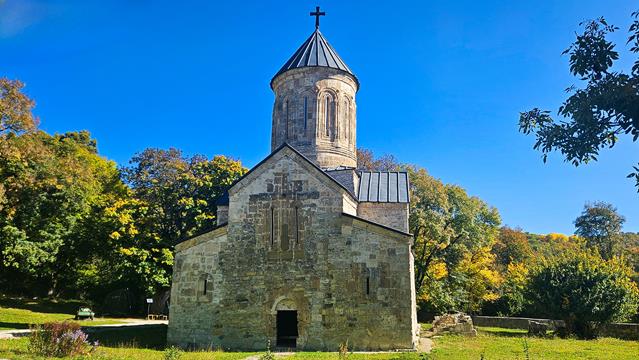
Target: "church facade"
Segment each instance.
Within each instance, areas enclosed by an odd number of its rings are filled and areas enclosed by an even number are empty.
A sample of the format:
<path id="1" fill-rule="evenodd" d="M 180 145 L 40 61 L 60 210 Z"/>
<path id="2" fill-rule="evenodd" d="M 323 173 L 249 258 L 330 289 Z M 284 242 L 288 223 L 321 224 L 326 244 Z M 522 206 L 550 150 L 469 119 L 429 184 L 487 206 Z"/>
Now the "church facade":
<path id="1" fill-rule="evenodd" d="M 356 149 L 356 96 L 359 86 L 358 80 L 322 35 L 316 22 L 316 29 L 273 78 L 271 85 L 275 95 L 272 123 L 272 153 L 230 187 L 226 195 L 218 201 L 217 228 L 176 245 L 168 333 L 168 342 L 175 345 L 244 350 L 264 350 L 269 340 L 275 347 L 337 351 L 340 344 L 348 342 L 349 348 L 360 350 L 414 349 L 418 340 L 411 236 L 408 232 L 409 199 L 407 174 L 403 172 L 374 172 L 357 170 Z"/>

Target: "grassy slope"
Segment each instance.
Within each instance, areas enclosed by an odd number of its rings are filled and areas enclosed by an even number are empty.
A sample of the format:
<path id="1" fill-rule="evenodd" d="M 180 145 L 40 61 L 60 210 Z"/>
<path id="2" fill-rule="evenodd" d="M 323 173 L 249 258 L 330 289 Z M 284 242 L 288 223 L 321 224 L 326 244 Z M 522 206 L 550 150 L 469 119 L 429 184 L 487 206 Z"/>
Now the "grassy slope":
<path id="1" fill-rule="evenodd" d="M 40 324 L 46 322 L 72 320 L 77 310 L 83 303 L 79 301 L 71 300 L 62 301 L 42 300 L 33 300 L 3 297 L 0 297 L 0 330 L 11 329 L 24 329 L 28 328 L 30 324 Z M 82 325 L 96 325 L 122 323 L 121 319 L 103 318 L 97 318 L 93 321 L 78 321 Z"/>
<path id="2" fill-rule="evenodd" d="M 622 360 L 639 358 L 639 342 L 605 338 L 593 341 L 586 341 L 566 339 L 546 339 L 526 338 L 523 331 L 494 328 L 481 328 L 477 338 L 469 338 L 458 336 L 446 336 L 435 338 L 435 349 L 428 356 L 416 353 L 354 354 L 348 356 L 348 360 L 373 359 L 413 360 L 426 359 L 438 360 L 443 359 L 468 359 L 479 360 L 483 354 L 485 360 L 502 359 L 525 359 L 524 350 L 524 338 L 528 342 L 530 359 L 558 360 L 562 359 L 607 359 Z M 163 353 L 160 349 L 164 347 L 165 329 L 152 329 L 146 332 L 106 332 L 96 336 L 102 345 L 99 351 L 100 356 L 91 358 L 105 359 L 163 360 Z M 0 340 L 0 358 L 19 359 L 34 359 L 27 351 L 28 339 Z M 246 358 L 254 353 L 214 352 L 186 352 L 180 360 L 200 360 L 209 359 L 232 360 Z M 302 352 L 285 358 L 288 359 L 338 359 L 337 353 L 324 353 Z"/>

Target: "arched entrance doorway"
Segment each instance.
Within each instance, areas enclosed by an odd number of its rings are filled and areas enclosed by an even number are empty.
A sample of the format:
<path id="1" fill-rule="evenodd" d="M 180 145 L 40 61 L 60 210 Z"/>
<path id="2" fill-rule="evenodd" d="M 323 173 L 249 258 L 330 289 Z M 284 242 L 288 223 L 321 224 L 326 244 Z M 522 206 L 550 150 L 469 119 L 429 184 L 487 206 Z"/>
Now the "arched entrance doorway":
<path id="1" fill-rule="evenodd" d="M 275 316 L 276 328 L 276 346 L 283 348 L 295 348 L 297 345 L 297 339 L 299 335 L 298 326 L 298 312 L 295 302 L 287 298 L 280 298 L 275 303 L 272 309 L 272 312 Z"/>

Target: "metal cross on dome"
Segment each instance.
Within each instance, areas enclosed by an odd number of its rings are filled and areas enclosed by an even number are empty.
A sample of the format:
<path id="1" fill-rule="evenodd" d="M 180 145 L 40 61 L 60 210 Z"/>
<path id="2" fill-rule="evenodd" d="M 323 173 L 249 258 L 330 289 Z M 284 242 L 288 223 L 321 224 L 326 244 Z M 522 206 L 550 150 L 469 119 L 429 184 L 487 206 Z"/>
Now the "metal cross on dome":
<path id="1" fill-rule="evenodd" d="M 324 16 L 327 14 L 324 12 L 320 12 L 320 7 L 318 6 L 316 6 L 316 11 L 310 13 L 310 16 L 314 16 L 316 17 L 315 21 L 315 25 L 316 29 L 319 29 L 319 20 L 320 16 Z"/>

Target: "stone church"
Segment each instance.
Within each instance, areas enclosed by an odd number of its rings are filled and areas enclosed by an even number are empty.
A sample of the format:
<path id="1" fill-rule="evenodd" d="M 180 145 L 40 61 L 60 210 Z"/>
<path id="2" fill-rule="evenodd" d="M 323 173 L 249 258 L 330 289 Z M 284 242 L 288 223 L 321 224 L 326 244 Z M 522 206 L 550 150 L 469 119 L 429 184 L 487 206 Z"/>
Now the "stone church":
<path id="1" fill-rule="evenodd" d="M 217 228 L 176 245 L 167 342 L 181 346 L 252 350 L 264 350 L 269 340 L 274 347 L 337 351 L 340 344 L 347 342 L 352 350 L 414 349 L 418 340 L 411 236 L 408 232 L 409 198 L 407 173 L 357 171 L 356 146 L 356 94 L 361 84 L 319 30 L 319 7 L 316 12 L 316 29 L 276 74 L 270 84 L 275 96 L 272 119 L 271 154 L 233 184 L 218 202 Z"/>

